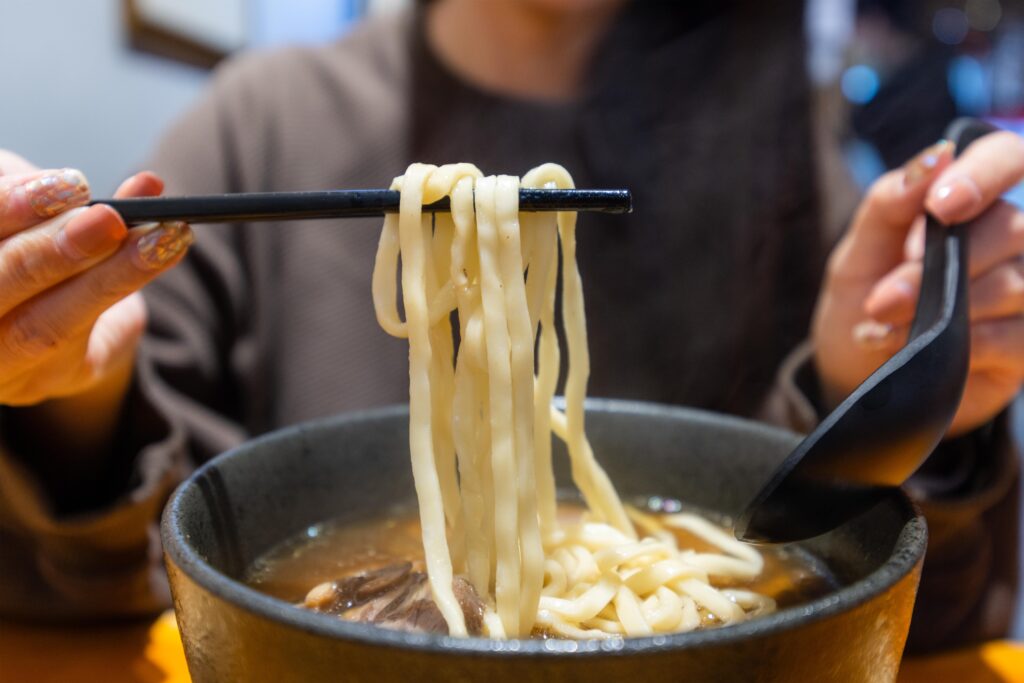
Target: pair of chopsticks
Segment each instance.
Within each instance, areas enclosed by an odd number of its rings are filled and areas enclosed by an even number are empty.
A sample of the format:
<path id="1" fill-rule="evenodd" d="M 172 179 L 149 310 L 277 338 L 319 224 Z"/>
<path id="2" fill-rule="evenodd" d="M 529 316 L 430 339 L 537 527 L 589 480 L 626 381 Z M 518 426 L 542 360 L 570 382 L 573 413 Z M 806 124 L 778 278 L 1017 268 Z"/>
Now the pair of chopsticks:
<path id="1" fill-rule="evenodd" d="M 200 196 L 94 200 L 91 204 L 105 204 L 115 209 L 128 224 L 168 221 L 181 221 L 197 223 L 370 217 L 399 212 L 400 192 L 391 190 L 370 189 L 297 192 L 249 193 Z M 633 209 L 629 190 L 590 190 L 520 189 L 519 210 L 531 212 L 566 211 L 600 212 L 617 214 L 628 213 Z M 426 213 L 446 212 L 450 210 L 449 198 L 445 198 L 422 207 Z"/>

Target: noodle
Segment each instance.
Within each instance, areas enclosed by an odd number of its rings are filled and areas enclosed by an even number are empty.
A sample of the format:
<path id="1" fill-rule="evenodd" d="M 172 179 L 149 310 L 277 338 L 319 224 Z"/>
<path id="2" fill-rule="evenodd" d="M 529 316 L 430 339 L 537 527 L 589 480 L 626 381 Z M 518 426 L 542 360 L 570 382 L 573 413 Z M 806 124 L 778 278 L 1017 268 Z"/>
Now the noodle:
<path id="1" fill-rule="evenodd" d="M 624 506 L 586 438 L 583 406 L 589 373 L 582 285 L 575 258 L 575 213 L 519 214 L 519 179 L 509 176 L 485 177 L 473 165 L 412 165 L 391 187 L 401 191 L 400 214 L 385 218 L 373 273 L 373 298 L 378 321 L 388 334 L 409 339 L 410 447 L 430 589 L 452 635 L 466 636 L 465 619 L 452 587 L 454 573 L 464 573 L 486 604 L 484 627 L 491 637 L 523 637 L 538 629 L 571 639 L 637 636 L 699 628 L 705 619 L 729 624 L 774 609 L 772 599 L 746 590 L 713 587 L 712 581 L 748 580 L 764 567 L 760 554 L 694 514 L 682 513 L 660 520 Z M 567 525 L 558 520 L 551 452 L 552 433 L 566 442 L 573 480 L 587 505 L 587 516 Z M 561 360 L 554 320 L 561 244 L 562 317 L 568 358 L 564 413 L 553 406 Z M 573 188 L 569 174 L 561 166 L 546 164 L 530 171 L 521 182 L 525 188 Z M 698 552 L 678 547 L 671 528 L 683 529 L 720 552 Z M 423 215 L 422 206 L 449 195 L 452 214 Z M 457 311 L 459 347 L 455 353 L 451 312 Z M 400 279 L 406 320 L 399 317 L 397 284 Z"/>

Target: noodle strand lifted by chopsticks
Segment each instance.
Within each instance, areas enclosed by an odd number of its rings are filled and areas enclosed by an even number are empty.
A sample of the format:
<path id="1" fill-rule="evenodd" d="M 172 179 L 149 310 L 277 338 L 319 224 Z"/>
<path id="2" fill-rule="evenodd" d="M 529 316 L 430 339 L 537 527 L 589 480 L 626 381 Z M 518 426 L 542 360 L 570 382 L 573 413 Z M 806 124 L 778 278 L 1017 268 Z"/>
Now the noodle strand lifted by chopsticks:
<path id="1" fill-rule="evenodd" d="M 452 587 L 454 573 L 464 573 L 487 605 L 483 622 L 491 637 L 523 637 L 538 629 L 569 638 L 636 636 L 698 628 L 706 617 L 727 624 L 775 608 L 771 599 L 746 590 L 714 588 L 711 580 L 749 580 L 762 570 L 761 556 L 696 515 L 680 514 L 661 519 L 625 508 L 585 437 L 583 407 L 589 370 L 581 278 L 575 261 L 575 213 L 519 214 L 519 179 L 509 176 L 485 177 L 473 165 L 412 165 L 391 186 L 401 192 L 400 214 L 385 219 L 373 273 L 373 298 L 379 323 L 388 334 L 409 339 L 410 448 L 431 591 L 452 635 L 466 635 L 465 619 Z M 558 520 L 551 452 L 552 433 L 567 443 L 572 475 L 589 512 L 581 521 L 565 525 Z M 568 366 L 564 414 L 553 406 L 561 360 L 554 319 L 559 270 Z M 527 188 L 573 188 L 571 176 L 561 166 L 546 164 L 529 172 L 521 182 Z M 671 528 L 682 529 L 721 551 L 700 553 L 678 548 Z M 422 206 L 450 196 L 451 215 L 424 216 Z M 455 354 L 451 316 L 457 310 L 459 346 Z M 399 265 L 405 320 L 398 313 Z"/>

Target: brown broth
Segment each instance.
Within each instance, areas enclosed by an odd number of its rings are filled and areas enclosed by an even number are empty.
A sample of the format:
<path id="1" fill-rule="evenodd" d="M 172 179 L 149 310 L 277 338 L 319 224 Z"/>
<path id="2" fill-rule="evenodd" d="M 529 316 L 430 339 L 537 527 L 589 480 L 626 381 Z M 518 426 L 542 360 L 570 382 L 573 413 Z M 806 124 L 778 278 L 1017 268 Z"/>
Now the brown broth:
<path id="1" fill-rule="evenodd" d="M 328 522 L 313 526 L 273 548 L 254 562 L 244 581 L 259 591 L 289 602 L 300 604 L 311 588 L 319 584 L 396 563 L 409 561 L 418 569 L 423 569 L 423 553 L 419 521 L 416 511 L 402 510 L 381 519 L 352 523 Z M 804 551 L 796 548 L 761 548 L 765 563 L 762 573 L 754 581 L 744 582 L 712 581 L 716 587 L 742 587 L 771 597 L 783 608 L 807 602 L 836 588 L 838 584 L 821 562 Z M 681 548 L 688 548 L 701 552 L 721 552 L 686 531 L 673 529 Z M 566 521 L 579 516 L 581 509 L 573 505 L 560 505 L 559 515 Z"/>

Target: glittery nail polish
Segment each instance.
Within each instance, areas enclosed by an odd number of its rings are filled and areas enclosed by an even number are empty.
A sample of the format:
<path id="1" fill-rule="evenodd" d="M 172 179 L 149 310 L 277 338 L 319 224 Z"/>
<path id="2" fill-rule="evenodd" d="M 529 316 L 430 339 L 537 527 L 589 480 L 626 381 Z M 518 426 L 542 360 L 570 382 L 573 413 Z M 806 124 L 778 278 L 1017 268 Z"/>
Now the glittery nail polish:
<path id="1" fill-rule="evenodd" d="M 50 218 L 59 214 L 68 209 L 85 204 L 89 200 L 90 191 L 87 181 L 82 173 L 74 169 L 65 169 L 46 174 L 27 183 L 24 187 L 25 195 L 34 213 L 41 218 Z"/>
<path id="2" fill-rule="evenodd" d="M 183 222 L 165 222 L 146 228 L 140 228 L 146 231 L 138 240 L 136 246 L 138 259 L 145 268 L 156 270 L 161 268 L 173 260 L 184 251 L 193 241 L 193 233 L 188 224 Z"/>
<path id="3" fill-rule="evenodd" d="M 918 154 L 904 165 L 904 187 L 910 188 L 933 175 L 943 157 L 952 147 L 952 143 L 947 140 L 941 140 Z"/>

